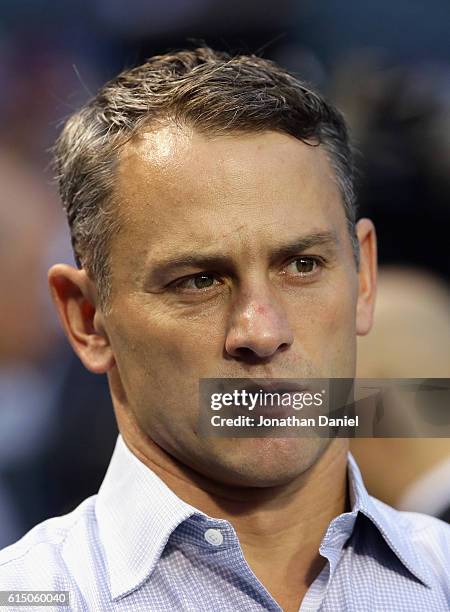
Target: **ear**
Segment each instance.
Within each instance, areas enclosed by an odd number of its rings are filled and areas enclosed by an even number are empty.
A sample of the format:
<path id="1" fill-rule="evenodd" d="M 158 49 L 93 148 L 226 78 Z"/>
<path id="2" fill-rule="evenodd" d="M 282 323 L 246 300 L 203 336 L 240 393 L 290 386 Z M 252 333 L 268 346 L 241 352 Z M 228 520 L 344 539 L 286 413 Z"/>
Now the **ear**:
<path id="1" fill-rule="evenodd" d="M 106 373 L 114 364 L 114 358 L 109 340 L 105 328 L 105 320 L 103 314 L 97 305 L 98 301 L 95 286 L 83 269 L 79 270 L 66 264 L 56 264 L 48 271 L 48 280 L 51 294 L 64 330 L 72 347 L 86 368 L 94 373 Z"/>
<path id="2" fill-rule="evenodd" d="M 360 261 L 358 274 L 359 284 L 356 319 L 356 330 L 357 334 L 362 336 L 367 334 L 370 330 L 372 326 L 376 292 L 377 272 L 377 248 L 375 227 L 370 219 L 361 218 L 356 225 L 356 232 L 359 243 L 360 253 Z"/>

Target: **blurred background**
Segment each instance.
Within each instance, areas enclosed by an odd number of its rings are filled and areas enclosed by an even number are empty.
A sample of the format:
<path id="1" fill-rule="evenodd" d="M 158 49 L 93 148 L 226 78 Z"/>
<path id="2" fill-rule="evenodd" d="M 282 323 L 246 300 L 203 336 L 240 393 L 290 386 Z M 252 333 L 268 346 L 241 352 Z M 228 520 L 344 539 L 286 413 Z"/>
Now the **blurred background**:
<path id="1" fill-rule="evenodd" d="M 203 43 L 231 52 L 253 52 L 279 62 L 332 98 L 346 115 L 358 150 L 358 194 L 360 214 L 374 219 L 379 236 L 380 290 L 374 333 L 361 340 L 358 374 L 365 377 L 450 377 L 449 263 L 450 171 L 450 6 L 447 0 L 380 0 L 370 3 L 330 0 L 126 0 L 2 0 L 0 8 L 0 455 L 0 547 L 6 546 L 43 519 L 72 510 L 83 498 L 97 491 L 109 460 L 117 433 L 105 378 L 89 374 L 74 357 L 60 329 L 48 295 L 46 271 L 56 261 L 72 262 L 69 237 L 49 167 L 51 146 L 65 118 L 84 103 L 106 79 L 156 53 Z M 353 448 L 371 492 L 400 508 L 429 512 L 450 521 L 450 439 L 355 440 Z"/>

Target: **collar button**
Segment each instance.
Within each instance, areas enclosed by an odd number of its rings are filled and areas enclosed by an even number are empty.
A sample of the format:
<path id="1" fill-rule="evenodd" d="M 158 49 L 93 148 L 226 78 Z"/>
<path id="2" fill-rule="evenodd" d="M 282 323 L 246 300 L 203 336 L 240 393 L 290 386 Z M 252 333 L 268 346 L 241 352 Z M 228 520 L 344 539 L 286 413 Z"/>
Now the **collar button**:
<path id="1" fill-rule="evenodd" d="M 210 544 L 214 546 L 218 546 L 222 545 L 224 539 L 222 534 L 219 530 L 215 529 L 209 529 L 204 533 L 204 537 L 206 541 Z"/>

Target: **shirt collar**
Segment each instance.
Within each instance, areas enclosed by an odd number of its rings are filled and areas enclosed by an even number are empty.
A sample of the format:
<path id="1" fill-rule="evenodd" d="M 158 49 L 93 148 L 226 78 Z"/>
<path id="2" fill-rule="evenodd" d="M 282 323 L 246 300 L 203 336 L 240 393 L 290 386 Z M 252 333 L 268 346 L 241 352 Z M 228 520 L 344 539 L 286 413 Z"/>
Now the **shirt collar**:
<path id="1" fill-rule="evenodd" d="M 173 531 L 188 518 L 194 515 L 206 517 L 204 513 L 180 499 L 159 477 L 133 454 L 119 434 L 111 461 L 97 497 L 95 509 L 100 539 L 105 553 L 112 598 L 117 599 L 126 595 L 142 585 L 152 573 Z M 348 455 L 348 474 L 351 511 L 335 518 L 330 524 L 320 546 L 321 555 L 329 559 L 332 573 L 339 559 L 343 546 L 352 533 L 359 512 L 365 515 L 379 531 L 390 548 L 413 575 L 426 585 L 430 585 L 432 581 L 427 568 L 416 552 L 406 533 L 408 529 L 402 518 L 402 514 L 370 496 L 365 488 L 359 469 L 352 455 Z"/>
<path id="2" fill-rule="evenodd" d="M 351 512 L 345 513 L 333 519 L 322 541 L 320 549 L 321 554 L 330 559 L 331 571 L 338 560 L 343 546 L 352 533 L 359 512 L 367 517 L 380 533 L 391 550 L 408 570 L 426 586 L 431 586 L 432 580 L 429 570 L 416 551 L 410 536 L 411 525 L 405 518 L 405 514 L 370 496 L 364 485 L 361 474 L 356 462 L 351 453 L 348 453 L 348 476 Z"/>
<path id="3" fill-rule="evenodd" d="M 151 574 L 171 534 L 177 526 L 194 514 L 202 514 L 196 509 L 183 501 L 151 470 L 140 461 L 128 448 L 119 434 L 111 461 L 97 497 L 95 509 L 101 543 L 105 552 L 112 598 L 116 599 L 125 595 L 139 587 Z"/>

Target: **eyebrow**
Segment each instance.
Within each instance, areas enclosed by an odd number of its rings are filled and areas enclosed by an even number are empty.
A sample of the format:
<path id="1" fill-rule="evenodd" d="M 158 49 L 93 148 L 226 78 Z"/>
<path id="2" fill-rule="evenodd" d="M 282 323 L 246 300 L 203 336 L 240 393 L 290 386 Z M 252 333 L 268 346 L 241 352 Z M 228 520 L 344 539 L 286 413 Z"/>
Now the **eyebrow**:
<path id="1" fill-rule="evenodd" d="M 171 273 L 182 268 L 196 268 L 203 269 L 208 268 L 233 269 L 233 262 L 231 257 L 221 254 L 201 254 L 191 251 L 176 256 L 151 262 L 150 267 L 146 275 L 147 280 L 157 281 L 162 279 Z M 316 232 L 300 237 L 287 243 L 276 246 L 270 251 L 269 260 L 271 264 L 281 259 L 285 259 L 301 253 L 308 249 L 318 246 L 326 246 L 331 250 L 338 245 L 339 241 L 335 232 L 329 231 L 323 231 L 321 232 Z"/>
<path id="2" fill-rule="evenodd" d="M 308 249 L 318 246 L 325 246 L 331 249 L 337 246 L 339 242 L 338 238 L 335 232 L 331 231 L 322 231 L 309 234 L 287 243 L 274 248 L 270 254 L 270 262 L 273 263 L 281 259 L 287 259 L 292 256 L 296 255 Z"/>

